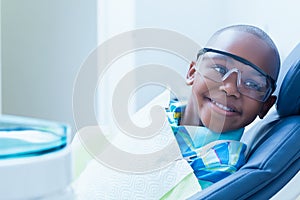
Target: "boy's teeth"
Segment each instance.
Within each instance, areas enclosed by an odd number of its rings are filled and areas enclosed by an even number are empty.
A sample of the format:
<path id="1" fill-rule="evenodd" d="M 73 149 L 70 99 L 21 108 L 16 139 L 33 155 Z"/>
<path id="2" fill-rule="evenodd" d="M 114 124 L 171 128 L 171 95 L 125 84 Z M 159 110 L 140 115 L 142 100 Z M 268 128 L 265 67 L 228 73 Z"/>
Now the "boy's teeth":
<path id="1" fill-rule="evenodd" d="M 234 110 L 228 107 L 217 102 L 213 100 L 212 101 L 213 103 L 220 108 L 226 111 L 234 112 Z"/>

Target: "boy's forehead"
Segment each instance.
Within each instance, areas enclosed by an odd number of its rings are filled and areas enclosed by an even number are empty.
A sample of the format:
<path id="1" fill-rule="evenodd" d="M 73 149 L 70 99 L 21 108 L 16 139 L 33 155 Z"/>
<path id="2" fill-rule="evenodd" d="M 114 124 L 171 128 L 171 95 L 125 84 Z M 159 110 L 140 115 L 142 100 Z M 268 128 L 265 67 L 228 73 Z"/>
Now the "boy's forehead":
<path id="1" fill-rule="evenodd" d="M 239 56 L 253 63 L 258 66 L 264 71 L 268 74 L 275 79 L 276 75 L 274 68 L 276 65 L 276 61 L 274 53 L 272 49 L 262 40 L 256 36 L 250 33 L 239 31 L 227 30 L 214 37 L 209 40 L 207 47 L 220 50 L 234 54 Z"/>

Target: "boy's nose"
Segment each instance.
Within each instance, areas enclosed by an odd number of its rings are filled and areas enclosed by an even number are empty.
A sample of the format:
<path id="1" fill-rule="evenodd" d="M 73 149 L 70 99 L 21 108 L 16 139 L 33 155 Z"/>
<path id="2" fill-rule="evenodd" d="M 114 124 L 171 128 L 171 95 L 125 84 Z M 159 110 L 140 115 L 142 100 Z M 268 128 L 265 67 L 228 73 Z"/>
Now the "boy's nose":
<path id="1" fill-rule="evenodd" d="M 221 87 L 220 85 L 220 90 L 224 91 L 225 92 L 227 96 L 236 96 L 234 97 L 239 98 L 241 94 L 240 93 L 238 90 L 238 76 L 238 72 L 232 72 L 234 73 L 230 73 L 228 76 L 227 75 L 223 81 Z"/>

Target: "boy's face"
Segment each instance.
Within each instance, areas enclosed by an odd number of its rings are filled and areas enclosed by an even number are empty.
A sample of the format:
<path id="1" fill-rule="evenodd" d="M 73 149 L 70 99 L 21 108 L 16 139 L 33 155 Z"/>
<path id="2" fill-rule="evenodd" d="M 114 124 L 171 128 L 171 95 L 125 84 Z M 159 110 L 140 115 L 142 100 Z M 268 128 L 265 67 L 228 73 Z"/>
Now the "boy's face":
<path id="1" fill-rule="evenodd" d="M 188 76 L 192 81 L 192 100 L 194 109 L 198 111 L 196 116 L 204 125 L 217 132 L 224 132 L 237 129 L 244 127 L 253 121 L 258 114 L 262 118 L 274 103 L 277 97 L 271 96 L 267 101 L 263 102 L 254 99 L 240 93 L 237 86 L 238 73 L 232 73 L 221 83 L 214 81 L 203 76 L 195 71 L 195 66 L 192 66 L 188 72 Z M 222 33 L 209 43 L 207 47 L 230 53 L 241 57 L 260 67 L 265 72 L 275 79 L 276 75 L 274 68 L 272 71 L 272 66 L 275 66 L 273 53 L 264 42 L 251 34 L 242 32 L 232 31 L 227 31 Z"/>

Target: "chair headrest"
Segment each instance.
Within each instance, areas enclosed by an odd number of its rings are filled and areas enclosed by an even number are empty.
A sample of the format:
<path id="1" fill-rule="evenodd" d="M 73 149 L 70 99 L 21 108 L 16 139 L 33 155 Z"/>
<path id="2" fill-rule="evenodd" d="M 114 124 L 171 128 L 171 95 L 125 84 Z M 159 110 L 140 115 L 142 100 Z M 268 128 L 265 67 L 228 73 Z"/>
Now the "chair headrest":
<path id="1" fill-rule="evenodd" d="M 278 96 L 277 106 L 277 110 L 280 117 L 283 117 L 293 115 L 299 115 L 300 113 L 300 44 L 298 44 L 292 51 L 286 59 L 283 64 L 280 70 L 287 71 L 286 75 L 283 74 L 282 82 Z M 281 80 L 279 76 L 279 78 L 279 83 Z"/>

